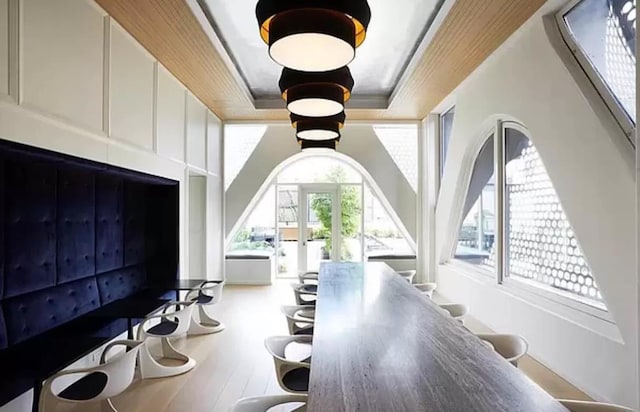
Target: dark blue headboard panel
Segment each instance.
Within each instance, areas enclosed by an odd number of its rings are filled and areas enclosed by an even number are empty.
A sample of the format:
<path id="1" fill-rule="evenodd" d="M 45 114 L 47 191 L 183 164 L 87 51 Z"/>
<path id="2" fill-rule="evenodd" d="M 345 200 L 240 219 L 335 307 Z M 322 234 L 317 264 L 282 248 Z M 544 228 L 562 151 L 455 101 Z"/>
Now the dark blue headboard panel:
<path id="1" fill-rule="evenodd" d="M 0 349 L 17 344 L 104 305 L 175 278 L 178 271 L 178 182 L 0 140 Z"/>
<path id="2" fill-rule="evenodd" d="M 57 170 L 52 164 L 39 161 L 28 163 L 23 159 L 6 159 L 4 176 L 5 202 L 5 217 L 4 221 L 5 239 L 5 247 L 4 298 L 32 292 L 51 287 L 56 285 L 56 220 Z"/>
<path id="3" fill-rule="evenodd" d="M 96 180 L 97 189 L 96 192 L 96 227 L 97 231 L 96 248 L 96 269 L 97 273 L 101 273 L 111 271 L 123 267 L 124 262 L 123 258 L 124 254 L 123 246 L 124 238 L 124 227 L 123 218 L 124 214 L 123 195 L 123 179 L 113 176 L 99 176 Z"/>
<path id="4" fill-rule="evenodd" d="M 59 284 L 91 276 L 96 273 L 96 262 L 95 255 L 96 245 L 95 222 L 95 191 L 95 174 L 83 172 L 79 169 L 61 169 L 58 175 L 57 240 L 57 283 Z"/>

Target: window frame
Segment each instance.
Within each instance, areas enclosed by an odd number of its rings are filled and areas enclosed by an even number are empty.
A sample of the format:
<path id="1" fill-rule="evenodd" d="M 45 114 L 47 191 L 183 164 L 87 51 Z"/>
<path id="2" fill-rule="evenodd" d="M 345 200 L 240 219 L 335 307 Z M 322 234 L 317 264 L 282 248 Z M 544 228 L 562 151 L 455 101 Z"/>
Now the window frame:
<path id="1" fill-rule="evenodd" d="M 444 142 L 444 117 L 449 114 L 453 112 L 454 119 L 455 121 L 455 111 L 456 107 L 455 103 L 438 115 L 438 157 L 439 179 L 441 181 L 444 174 L 444 169 L 446 160 L 445 149 L 448 154 L 448 143 L 445 147 Z M 450 143 L 451 136 L 450 134 L 449 139 Z"/>
<path id="2" fill-rule="evenodd" d="M 598 93 L 622 130 L 634 149 L 636 148 L 635 135 L 637 126 L 619 101 L 602 76 L 584 52 L 571 32 L 570 28 L 565 20 L 565 16 L 575 7 L 584 0 L 571 0 L 555 13 L 555 19 L 561 34 L 562 38 L 576 61 Z"/>
<path id="3" fill-rule="evenodd" d="M 521 292 L 563 305 L 612 323 L 613 319 L 606 307 L 605 301 L 601 303 L 563 290 L 539 283 L 516 277 L 509 276 L 506 264 L 506 222 L 505 203 L 506 199 L 504 195 L 506 170 L 504 149 L 505 145 L 506 128 L 516 129 L 532 141 L 530 131 L 521 123 L 510 120 L 497 119 L 491 131 L 485 134 L 482 145 L 493 136 L 494 140 L 494 172 L 496 184 L 495 191 L 496 216 L 495 223 L 495 265 L 494 269 L 471 264 L 455 257 L 458 241 L 453 242 L 448 261 L 444 263 L 461 269 L 470 274 L 475 278 L 490 282 L 495 285 L 509 290 L 514 293 Z M 460 216 L 459 232 L 464 216 Z M 463 201 L 467 195 L 467 187 Z M 469 173 L 473 174 L 473 167 Z"/>

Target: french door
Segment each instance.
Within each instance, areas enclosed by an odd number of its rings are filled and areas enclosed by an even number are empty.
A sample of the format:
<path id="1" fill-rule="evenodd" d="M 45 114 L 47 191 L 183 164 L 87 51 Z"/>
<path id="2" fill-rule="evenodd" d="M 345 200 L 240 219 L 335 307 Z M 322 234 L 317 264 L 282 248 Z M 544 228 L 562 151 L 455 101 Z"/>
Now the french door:
<path id="1" fill-rule="evenodd" d="M 300 272 L 319 270 L 320 263 L 330 261 L 340 261 L 341 235 L 341 207 L 338 186 L 334 184 L 300 184 L 298 205 L 300 205 L 298 242 L 298 268 Z"/>

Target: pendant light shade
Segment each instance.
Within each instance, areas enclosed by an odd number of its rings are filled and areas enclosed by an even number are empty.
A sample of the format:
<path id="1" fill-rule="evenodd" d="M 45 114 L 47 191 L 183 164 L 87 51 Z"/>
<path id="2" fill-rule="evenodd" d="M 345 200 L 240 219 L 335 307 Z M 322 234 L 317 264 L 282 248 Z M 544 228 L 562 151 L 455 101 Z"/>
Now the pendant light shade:
<path id="1" fill-rule="evenodd" d="M 371 13 L 367 0 L 260 0 L 256 7 L 256 15 L 260 28 L 261 37 L 269 46 L 269 53 L 272 59 L 281 65 L 295 70 L 317 72 L 332 70 L 345 66 L 355 58 L 355 49 L 365 40 L 367 28 L 371 18 Z"/>
<path id="2" fill-rule="evenodd" d="M 345 103 L 350 99 L 352 90 L 354 86 L 354 81 L 348 66 L 339 69 L 325 72 L 305 72 L 284 68 L 278 84 L 283 98 L 287 103 L 287 109 L 296 115 L 311 117 L 323 117 L 336 115 L 343 111 Z"/>
<path id="3" fill-rule="evenodd" d="M 346 117 L 343 111 L 340 114 L 333 116 L 318 118 L 312 118 L 294 115 L 292 113 L 290 117 L 293 127 L 296 128 L 296 135 L 298 139 L 303 140 L 316 141 L 339 140 L 341 137 L 340 130 L 344 125 Z"/>
<path id="4" fill-rule="evenodd" d="M 313 141 L 311 141 L 300 139 L 298 141 L 300 145 L 303 152 L 328 152 L 335 151 L 339 142 L 338 140 Z"/>

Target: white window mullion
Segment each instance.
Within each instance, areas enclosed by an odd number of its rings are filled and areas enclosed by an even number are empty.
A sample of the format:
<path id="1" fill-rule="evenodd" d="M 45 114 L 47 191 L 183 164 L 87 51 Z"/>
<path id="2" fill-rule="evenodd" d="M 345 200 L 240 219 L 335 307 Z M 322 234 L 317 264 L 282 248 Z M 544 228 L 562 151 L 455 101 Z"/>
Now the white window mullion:
<path id="1" fill-rule="evenodd" d="M 502 121 L 498 120 L 496 122 L 494 136 L 494 160 L 495 186 L 494 190 L 495 198 L 495 230 L 494 237 L 495 262 L 497 278 L 497 283 L 502 284 L 505 278 L 505 241 L 504 196 L 505 181 L 504 170 L 505 161 L 504 152 L 504 131 Z"/>

